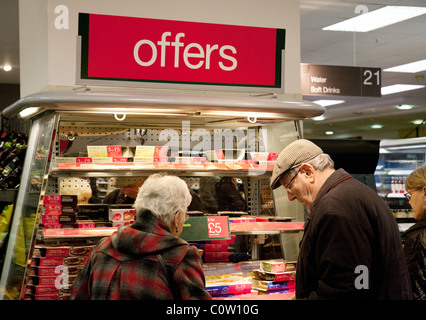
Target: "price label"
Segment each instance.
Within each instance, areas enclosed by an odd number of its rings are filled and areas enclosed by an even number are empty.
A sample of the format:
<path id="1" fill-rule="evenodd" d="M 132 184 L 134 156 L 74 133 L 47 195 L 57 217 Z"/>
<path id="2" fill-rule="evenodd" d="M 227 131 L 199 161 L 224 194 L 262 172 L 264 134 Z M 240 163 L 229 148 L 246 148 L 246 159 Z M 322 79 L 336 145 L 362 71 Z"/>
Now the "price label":
<path id="1" fill-rule="evenodd" d="M 279 154 L 280 153 L 269 153 L 268 156 L 268 161 L 274 161 L 278 158 Z"/>
<path id="2" fill-rule="evenodd" d="M 187 241 L 206 241 L 214 239 L 230 239 L 230 235 L 229 220 L 227 216 L 210 216 L 208 217 L 191 217 L 184 223 L 182 231 L 180 235 L 181 238 Z"/>
<path id="3" fill-rule="evenodd" d="M 106 147 L 107 151 L 107 156 L 110 157 L 121 157 L 122 155 L 122 150 L 121 146 L 108 146 Z"/>
<path id="4" fill-rule="evenodd" d="M 92 163 L 92 158 L 88 157 L 84 158 L 85 157 L 80 157 L 76 158 L 76 163 Z"/>
<path id="5" fill-rule="evenodd" d="M 207 217 L 208 237 L 211 238 L 222 238 L 229 237 L 229 229 L 228 218 L 223 216 L 223 217 Z"/>

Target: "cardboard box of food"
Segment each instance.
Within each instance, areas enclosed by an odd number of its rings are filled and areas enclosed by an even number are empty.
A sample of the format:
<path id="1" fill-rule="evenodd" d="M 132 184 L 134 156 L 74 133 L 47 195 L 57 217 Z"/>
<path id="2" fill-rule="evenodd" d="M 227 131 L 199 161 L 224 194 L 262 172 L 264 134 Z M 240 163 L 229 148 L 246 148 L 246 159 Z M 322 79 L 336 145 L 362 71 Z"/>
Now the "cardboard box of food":
<path id="1" fill-rule="evenodd" d="M 208 293 L 213 296 L 215 295 L 232 294 L 239 294 L 250 293 L 252 289 L 252 283 L 247 280 L 238 281 L 220 280 L 215 280 L 211 281 L 207 281 L 205 288 Z"/>
<path id="2" fill-rule="evenodd" d="M 88 256 L 91 252 L 94 246 L 57 246 L 59 247 L 51 246 L 38 245 L 34 247 L 33 257 L 59 258 L 63 257 L 82 256 Z"/>
<path id="3" fill-rule="evenodd" d="M 280 282 L 269 281 L 254 279 L 250 279 L 253 285 L 253 288 L 259 290 L 269 292 L 278 291 L 288 289 L 295 288 L 295 280 L 280 281 Z"/>
<path id="4" fill-rule="evenodd" d="M 260 266 L 260 268 L 264 271 L 269 272 L 278 273 L 295 270 L 296 261 L 276 260 L 264 260 L 266 261 L 261 261 Z"/>

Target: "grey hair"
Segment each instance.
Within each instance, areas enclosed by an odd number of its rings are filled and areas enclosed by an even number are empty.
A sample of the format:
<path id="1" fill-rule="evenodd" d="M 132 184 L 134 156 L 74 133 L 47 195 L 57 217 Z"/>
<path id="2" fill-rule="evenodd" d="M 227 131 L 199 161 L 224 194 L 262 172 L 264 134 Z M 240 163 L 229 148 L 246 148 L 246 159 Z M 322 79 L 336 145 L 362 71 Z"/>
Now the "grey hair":
<path id="1" fill-rule="evenodd" d="M 141 187 L 135 200 L 134 207 L 138 215 L 145 209 L 150 210 L 152 214 L 168 226 L 173 219 L 176 212 L 180 211 L 182 213 L 182 219 L 185 219 L 185 213 L 192 199 L 188 186 L 185 181 L 178 177 L 158 174 L 153 174 L 147 178 Z"/>
<path id="2" fill-rule="evenodd" d="M 314 158 L 304 163 L 306 163 L 310 164 L 317 170 L 322 171 L 327 168 L 334 169 L 334 162 L 328 154 L 324 153 L 320 154 Z M 299 166 L 287 171 L 283 176 L 293 176 L 299 170 L 300 166 Z"/>

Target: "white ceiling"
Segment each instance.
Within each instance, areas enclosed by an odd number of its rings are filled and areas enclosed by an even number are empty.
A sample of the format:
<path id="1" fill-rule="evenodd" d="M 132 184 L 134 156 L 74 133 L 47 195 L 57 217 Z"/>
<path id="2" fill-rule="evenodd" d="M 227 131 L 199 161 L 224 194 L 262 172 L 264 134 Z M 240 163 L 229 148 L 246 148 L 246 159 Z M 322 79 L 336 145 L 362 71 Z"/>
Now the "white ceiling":
<path id="1" fill-rule="evenodd" d="M 426 15 L 402 22 L 366 33 L 323 31 L 323 27 L 357 16 L 354 9 L 359 5 L 366 5 L 369 11 L 381 8 L 385 5 L 399 5 L 426 6 L 426 0 L 406 0 L 402 1 L 382 0 L 353 1 L 337 0 L 300 0 L 301 16 L 301 63 L 330 65 L 372 67 L 387 68 L 419 60 L 426 59 Z M 398 94 L 393 94 L 377 98 L 355 97 L 331 97 L 335 99 L 344 99 L 346 103 L 328 107 L 325 114 L 326 120 L 319 122 L 311 120 L 306 120 L 304 133 L 307 138 L 343 138 L 362 137 L 366 139 L 398 138 L 398 130 L 405 130 L 410 131 L 416 127 L 411 121 L 418 119 L 426 119 L 426 88 Z M 415 74 L 409 74 L 382 72 L 382 86 L 400 83 L 405 84 L 426 84 L 425 79 L 417 80 L 426 72 Z M 395 107 L 400 104 L 414 104 L 413 110 L 403 111 Z M 385 126 L 381 129 L 372 129 L 368 126 L 375 123 Z M 313 100 L 330 97 L 319 97 L 305 96 L 305 100 Z M 326 130 L 334 130 L 334 136 L 328 136 L 324 134 Z"/>
<path id="2" fill-rule="evenodd" d="M 314 64 L 387 68 L 426 58 L 426 15 L 366 33 L 323 31 L 322 27 L 356 16 L 355 9 L 358 5 L 366 5 L 369 12 L 387 5 L 401 5 L 426 6 L 426 0 L 368 0 L 364 1 L 348 0 L 300 0 L 301 24 L 301 62 Z M 344 99 L 347 103 L 327 107 L 326 120 L 321 122 L 306 120 L 304 124 L 305 138 L 345 138 L 360 137 L 367 139 L 398 138 L 398 130 L 413 130 L 416 126 L 410 121 L 426 118 L 426 88 L 399 94 L 388 95 L 380 98 L 350 97 L 325 97 L 332 99 Z M 0 0 L 0 67 L 9 62 L 15 69 L 7 73 L 0 69 L 0 83 L 19 83 L 19 47 L 18 0 Z M 399 83 L 416 84 L 426 84 L 425 80 L 421 77 L 426 72 L 415 74 L 407 74 L 382 72 L 382 86 Z M 397 104 L 414 104 L 413 110 L 403 111 L 396 109 Z M 382 129 L 371 129 L 368 125 L 378 123 L 384 125 Z M 334 136 L 325 136 L 325 130 L 334 130 Z M 304 96 L 305 100 L 316 100 L 322 97 Z"/>

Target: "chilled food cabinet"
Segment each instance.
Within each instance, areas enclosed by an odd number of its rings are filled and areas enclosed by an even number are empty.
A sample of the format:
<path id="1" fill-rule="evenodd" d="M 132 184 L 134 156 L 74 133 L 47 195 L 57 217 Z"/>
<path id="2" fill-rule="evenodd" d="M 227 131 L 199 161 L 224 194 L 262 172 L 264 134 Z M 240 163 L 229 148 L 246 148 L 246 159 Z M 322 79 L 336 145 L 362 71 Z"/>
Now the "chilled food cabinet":
<path id="1" fill-rule="evenodd" d="M 380 145 L 379 161 L 376 168 L 375 177 L 378 194 L 388 203 L 397 221 L 401 232 L 406 230 L 415 223 L 413 212 L 404 194 L 406 192 L 405 187 L 405 180 L 412 171 L 426 163 L 426 138 L 425 137 L 415 138 L 388 140 L 381 140 Z"/>
<path id="2" fill-rule="evenodd" d="M 102 207 L 115 191 L 143 183 L 143 179 L 151 174 L 161 172 L 182 177 L 205 206 L 190 211 L 195 215 L 206 214 L 231 216 L 241 212 L 251 216 L 283 217 L 294 221 L 304 222 L 304 207 L 294 202 L 290 203 L 283 189 L 271 192 L 269 185 L 274 159 L 284 146 L 302 136 L 301 123 L 303 119 L 318 116 L 324 112 L 323 107 L 306 101 L 283 100 L 272 95 L 268 97 L 239 97 L 234 95 L 176 94 L 143 93 L 136 91 L 115 92 L 88 90 L 79 90 L 42 92 L 23 98 L 4 110 L 3 115 L 9 118 L 19 114 L 32 120 L 32 124 L 19 192 L 17 198 L 4 265 L 0 282 L 0 299 L 24 299 L 29 295 L 34 295 L 34 278 L 41 269 L 34 261 L 47 245 L 57 246 L 82 241 L 87 247 L 115 231 L 119 224 L 110 225 L 106 218 L 98 227 L 98 220 L 75 221 L 73 216 L 61 214 L 72 221 L 61 220 L 59 224 L 46 219 L 61 219 L 46 211 L 56 209 L 46 205 L 46 199 L 53 195 L 64 195 L 88 192 L 89 196 L 77 195 L 81 205 Z M 288 248 L 283 247 L 289 257 L 297 257 L 297 240 L 289 238 L 289 234 L 278 231 L 282 242 L 290 241 Z M 253 232 L 252 243 L 253 254 L 258 254 L 255 248 L 264 240 L 266 232 Z M 117 208 L 128 208 L 126 203 L 120 203 Z M 73 233 L 60 232 L 74 227 Z"/>

